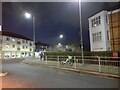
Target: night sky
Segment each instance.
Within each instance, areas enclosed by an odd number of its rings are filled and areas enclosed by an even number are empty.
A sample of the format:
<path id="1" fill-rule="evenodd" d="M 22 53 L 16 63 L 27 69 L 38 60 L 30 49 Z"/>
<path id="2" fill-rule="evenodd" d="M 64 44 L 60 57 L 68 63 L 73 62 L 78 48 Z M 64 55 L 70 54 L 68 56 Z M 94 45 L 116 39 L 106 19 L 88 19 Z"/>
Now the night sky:
<path id="1" fill-rule="evenodd" d="M 26 11 L 33 14 L 36 18 L 36 41 L 39 41 L 50 44 L 57 44 L 58 42 L 67 43 L 80 43 L 79 28 L 80 28 L 79 23 L 79 14 L 78 3 L 76 2 L 35 2 L 29 2 L 25 3 L 20 2 L 16 3 L 9 3 L 6 2 L 2 3 L 2 19 L 3 31 L 7 31 L 23 35 L 31 39 L 32 39 L 32 20 L 29 20 L 24 17 L 24 12 Z M 83 30 L 83 34 L 84 50 L 89 50 L 89 41 L 88 22 L 88 18 L 91 16 L 104 9 L 112 6 L 115 3 L 111 3 L 93 2 L 86 2 L 82 3 L 82 16 Z M 59 35 L 63 33 L 64 37 L 61 41 L 59 38 Z"/>

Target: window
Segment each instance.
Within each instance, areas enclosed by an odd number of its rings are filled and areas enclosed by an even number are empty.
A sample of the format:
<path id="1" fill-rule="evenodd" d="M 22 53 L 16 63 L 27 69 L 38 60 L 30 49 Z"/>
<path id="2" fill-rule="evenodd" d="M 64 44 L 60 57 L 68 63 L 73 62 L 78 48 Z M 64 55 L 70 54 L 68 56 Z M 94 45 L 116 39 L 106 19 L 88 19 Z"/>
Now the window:
<path id="1" fill-rule="evenodd" d="M 17 48 L 17 50 L 20 50 L 20 48 Z"/>
<path id="2" fill-rule="evenodd" d="M 30 41 L 30 46 L 32 46 L 32 43 Z"/>
<path id="3" fill-rule="evenodd" d="M 25 41 L 26 40 L 22 40 L 23 44 Z"/>
<path id="4" fill-rule="evenodd" d="M 7 36 L 6 41 L 10 41 L 10 38 L 8 37 Z"/>
<path id="5" fill-rule="evenodd" d="M 99 33 L 96 34 L 97 38 L 96 36 L 96 41 L 99 41 Z"/>
<path id="6" fill-rule="evenodd" d="M 23 50 L 25 47 L 26 46 L 23 46 Z"/>
<path id="7" fill-rule="evenodd" d="M 15 41 L 14 37 L 13 39 L 12 37 L 12 41 Z"/>
<path id="8" fill-rule="evenodd" d="M 26 50 L 28 48 L 26 45 Z"/>
<path id="9" fill-rule="evenodd" d="M 91 20 L 92 24 L 92 27 L 95 27 L 99 25 L 100 23 L 101 25 L 101 17 L 99 16 Z"/>
<path id="10" fill-rule="evenodd" d="M 9 48 L 9 44 L 6 44 L 6 48 Z"/>
<path id="11" fill-rule="evenodd" d="M 98 20 L 98 24 L 101 24 L 101 17 L 99 15 Z"/>
<path id="12" fill-rule="evenodd" d="M 31 51 L 32 51 L 31 47 L 30 50 Z"/>
<path id="13" fill-rule="evenodd" d="M 94 37 L 95 43 L 96 41 L 96 37 L 97 39 L 96 34 L 95 32 Z"/>
<path id="14" fill-rule="evenodd" d="M 12 45 L 13 48 L 15 48 L 15 45 Z"/>
<path id="15" fill-rule="evenodd" d="M 94 34 L 92 34 L 92 39 L 94 43 Z"/>
<path id="16" fill-rule="evenodd" d="M 17 44 L 20 44 L 20 41 L 17 41 Z"/>
<path id="17" fill-rule="evenodd" d="M 106 22 L 108 25 L 108 15 L 106 15 Z"/>
<path id="18" fill-rule="evenodd" d="M 27 43 L 28 43 L 27 39 L 26 42 Z"/>
<path id="19" fill-rule="evenodd" d="M 92 28 L 94 26 L 93 22 L 94 22 L 92 18 Z"/>
<path id="20" fill-rule="evenodd" d="M 99 40 L 102 41 L 101 31 L 100 33 L 99 31 Z"/>
<path id="21" fill-rule="evenodd" d="M 107 40 L 110 41 L 109 35 L 109 31 L 107 31 Z"/>
<path id="22" fill-rule="evenodd" d="M 101 37 L 102 39 L 101 32 L 99 32 L 97 33 L 92 34 L 92 41 L 94 42 L 98 42 L 102 40 Z"/>

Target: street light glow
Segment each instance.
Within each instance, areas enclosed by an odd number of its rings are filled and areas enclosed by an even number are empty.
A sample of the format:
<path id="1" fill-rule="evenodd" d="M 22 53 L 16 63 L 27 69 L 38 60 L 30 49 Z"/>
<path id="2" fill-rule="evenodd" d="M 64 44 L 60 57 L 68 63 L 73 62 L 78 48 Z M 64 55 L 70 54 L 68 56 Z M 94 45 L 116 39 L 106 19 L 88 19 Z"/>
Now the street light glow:
<path id="1" fill-rule="evenodd" d="M 29 13 L 25 13 L 25 17 L 28 19 L 31 18 L 31 14 Z"/>
<path id="2" fill-rule="evenodd" d="M 62 33 L 59 37 L 62 38 L 63 38 L 63 37 Z"/>
<path id="3" fill-rule="evenodd" d="M 60 43 L 58 43 L 58 46 L 62 46 L 62 44 Z"/>

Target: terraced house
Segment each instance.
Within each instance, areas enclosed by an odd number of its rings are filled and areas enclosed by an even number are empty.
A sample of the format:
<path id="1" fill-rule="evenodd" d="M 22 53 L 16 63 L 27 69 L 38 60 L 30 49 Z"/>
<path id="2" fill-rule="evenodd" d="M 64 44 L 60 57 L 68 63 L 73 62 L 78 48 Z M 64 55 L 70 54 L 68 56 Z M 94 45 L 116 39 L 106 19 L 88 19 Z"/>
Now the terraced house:
<path id="1" fill-rule="evenodd" d="M 13 33 L 0 31 L 0 59 L 4 60 L 5 59 L 9 59 L 7 60 L 17 58 L 32 57 L 33 55 L 33 41 L 27 38 L 22 35 L 17 34 Z"/>

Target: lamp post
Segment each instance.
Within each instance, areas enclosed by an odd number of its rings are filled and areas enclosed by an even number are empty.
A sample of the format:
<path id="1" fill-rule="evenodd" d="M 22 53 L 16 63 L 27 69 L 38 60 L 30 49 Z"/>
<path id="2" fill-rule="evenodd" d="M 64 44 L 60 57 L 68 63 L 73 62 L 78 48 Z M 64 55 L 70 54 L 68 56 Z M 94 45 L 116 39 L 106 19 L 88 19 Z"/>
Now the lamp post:
<path id="1" fill-rule="evenodd" d="M 80 19 L 79 17 L 80 21 L 79 19 L 80 23 L 80 33 L 79 31 L 80 37 L 80 41 L 81 53 L 82 63 L 84 66 L 84 60 L 83 47 L 83 38 L 82 33 L 83 35 L 82 26 L 82 5 L 81 7 L 82 3 L 81 5 L 82 0 L 79 0 L 78 4 L 79 2 L 78 7 L 79 7 L 79 11 Z"/>
<path id="2" fill-rule="evenodd" d="M 25 16 L 28 20 L 29 19 L 32 17 L 33 30 L 33 56 L 35 59 L 35 16 L 30 14 L 31 13 L 27 13 L 26 11 Z"/>

